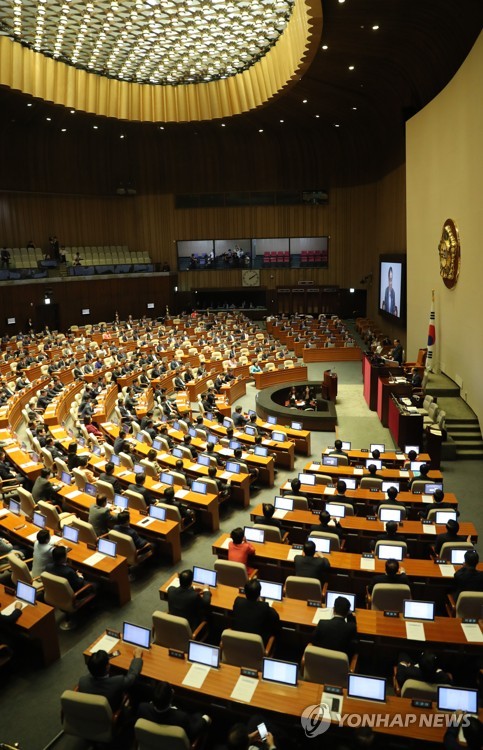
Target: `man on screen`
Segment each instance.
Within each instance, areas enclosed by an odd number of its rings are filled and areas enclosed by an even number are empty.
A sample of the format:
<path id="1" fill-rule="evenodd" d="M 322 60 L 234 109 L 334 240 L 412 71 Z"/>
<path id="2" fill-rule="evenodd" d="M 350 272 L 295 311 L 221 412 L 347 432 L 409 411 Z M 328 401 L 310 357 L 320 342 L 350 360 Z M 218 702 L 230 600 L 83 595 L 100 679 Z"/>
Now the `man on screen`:
<path id="1" fill-rule="evenodd" d="M 392 285 L 393 281 L 393 269 L 390 265 L 388 272 L 388 285 L 386 288 L 384 298 L 381 305 L 382 309 L 393 315 L 398 315 L 397 310 L 395 298 L 395 292 Z"/>

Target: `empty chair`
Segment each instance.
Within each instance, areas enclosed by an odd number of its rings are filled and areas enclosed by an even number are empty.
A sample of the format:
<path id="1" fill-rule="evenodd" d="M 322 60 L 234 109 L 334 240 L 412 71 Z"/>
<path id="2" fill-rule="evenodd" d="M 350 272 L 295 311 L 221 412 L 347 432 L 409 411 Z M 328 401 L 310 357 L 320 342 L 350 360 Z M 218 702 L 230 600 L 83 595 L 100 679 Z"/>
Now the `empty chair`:
<path id="1" fill-rule="evenodd" d="M 218 583 L 225 585 L 238 587 L 243 587 L 248 579 L 248 575 L 246 567 L 243 563 L 233 562 L 226 560 L 218 560 L 214 562 L 214 567 L 218 574 Z"/>
<path id="2" fill-rule="evenodd" d="M 403 558 L 407 556 L 407 546 L 406 542 L 402 541 L 392 540 L 380 540 L 376 542 L 375 548 L 375 552 L 376 558 L 378 555 L 378 551 L 381 545 L 397 547 L 402 548 L 403 552 Z"/>
<path id="3" fill-rule="evenodd" d="M 131 471 L 135 470 L 134 469 L 134 465 L 132 457 L 128 454 L 124 452 L 121 451 L 119 454 L 121 465 Z"/>
<path id="4" fill-rule="evenodd" d="M 463 551 L 474 549 L 473 545 L 469 542 L 445 542 L 440 549 L 439 556 L 441 559 L 449 561 L 451 559 L 451 555 L 452 551 L 457 550 L 465 550 Z"/>
<path id="5" fill-rule="evenodd" d="M 97 545 L 98 538 L 93 526 L 90 523 L 79 518 L 73 518 L 70 524 L 79 530 L 79 541 L 88 544 L 93 545 Z"/>
<path id="6" fill-rule="evenodd" d="M 288 576 L 285 582 L 285 597 L 303 600 L 314 600 L 321 601 L 322 595 L 321 583 L 317 579 L 300 576 Z"/>
<path id="7" fill-rule="evenodd" d="M 437 403 L 432 401 L 428 408 L 428 414 L 423 416 L 423 427 L 436 423 L 439 411 L 439 407 Z"/>
<path id="8" fill-rule="evenodd" d="M 38 509 L 42 514 L 46 516 L 46 526 L 50 529 L 55 531 L 61 529 L 64 525 L 68 525 L 75 516 L 75 514 L 68 512 L 63 512 L 59 513 L 54 505 L 45 501 L 41 500 L 38 503 Z"/>
<path id="9" fill-rule="evenodd" d="M 54 466 L 54 462 L 52 456 L 52 455 L 48 449 L 42 446 L 41 451 L 41 457 L 43 462 L 46 467 L 52 470 Z"/>
<path id="10" fill-rule="evenodd" d="M 401 612 L 403 611 L 403 603 L 405 599 L 412 599 L 411 592 L 409 585 L 403 584 L 393 584 L 379 583 L 374 586 L 371 597 L 368 598 L 371 610 L 382 611 L 386 611 L 391 610 Z"/>
<path id="11" fill-rule="evenodd" d="M 81 472 L 78 468 L 74 468 L 72 472 L 77 488 L 81 491 L 84 491 L 86 482 L 87 481 L 85 476 L 82 471 Z"/>
<path id="12" fill-rule="evenodd" d="M 264 537 L 265 541 L 278 543 L 282 543 L 287 535 L 282 538 L 282 534 L 279 528 L 275 526 L 271 525 L 261 524 L 252 524 L 254 529 L 264 530 Z"/>
<path id="13" fill-rule="evenodd" d="M 401 697 L 416 699 L 424 699 L 433 701 L 437 698 L 438 690 L 438 684 L 431 683 L 420 680 L 412 679 L 407 679 L 404 683 L 401 689 Z"/>
<path id="14" fill-rule="evenodd" d="M 158 474 L 148 459 L 141 459 L 139 463 L 144 467 L 145 472 L 146 476 L 148 476 L 152 478 L 158 478 Z"/>
<path id="15" fill-rule="evenodd" d="M 129 535 L 123 533 L 112 529 L 108 534 L 109 539 L 117 543 L 117 553 L 127 559 L 128 565 L 129 567 L 133 568 L 141 564 L 150 558 L 153 553 L 152 547 L 149 544 L 139 549 L 136 548 L 132 539 Z"/>
<path id="16" fill-rule="evenodd" d="M 426 395 L 423 400 L 422 406 L 418 408 L 418 412 L 424 416 L 428 416 L 428 411 L 430 404 L 434 401 L 434 397 L 430 395 Z"/>
<path id="17" fill-rule="evenodd" d="M 16 493 L 20 502 L 20 507 L 21 511 L 27 518 L 32 519 L 34 511 L 36 507 L 36 504 L 32 495 L 30 492 L 21 487 L 17 487 Z"/>
<path id="18" fill-rule="evenodd" d="M 114 451 L 113 446 L 111 446 L 106 440 L 103 444 L 103 448 L 104 448 L 106 462 L 107 462 L 111 461 Z"/>
<path id="19" fill-rule="evenodd" d="M 425 488 L 425 485 L 431 480 L 425 479 L 417 479 L 412 482 L 411 487 L 411 492 L 416 493 L 423 493 Z"/>
<path id="20" fill-rule="evenodd" d="M 227 629 L 222 632 L 220 644 L 221 648 L 221 661 L 234 666 L 255 669 L 261 672 L 263 664 L 263 658 L 269 655 L 273 646 L 274 638 L 270 638 L 266 649 L 261 635 L 243 632 Z"/>
<path id="21" fill-rule="evenodd" d="M 61 629 L 72 629 L 75 625 L 76 621 L 73 616 L 84 606 L 91 602 L 94 598 L 95 594 L 88 583 L 75 593 L 66 579 L 48 572 L 43 572 L 40 577 L 44 588 L 44 599 L 47 604 L 62 611 L 66 614 L 66 620 L 60 624 Z"/>
<path id="22" fill-rule="evenodd" d="M 341 543 L 340 539 L 338 535 L 333 533 L 322 531 L 312 531 L 309 536 L 329 540 L 330 544 L 330 551 L 340 551 L 341 547 Z"/>
<path id="23" fill-rule="evenodd" d="M 401 511 L 401 520 L 404 520 L 406 517 L 406 507 L 401 504 L 390 504 L 382 503 L 378 509 L 378 518 L 380 518 L 381 512 L 383 510 L 388 510 Z"/>
<path id="24" fill-rule="evenodd" d="M 345 653 L 319 647 L 309 644 L 305 650 L 302 661 L 302 676 L 304 680 L 321 684 L 329 684 L 344 688 L 347 688 L 348 678 L 348 674 L 356 669 L 357 657 L 355 654 L 350 663 L 348 657 Z"/>
<path id="25" fill-rule="evenodd" d="M 120 710 L 114 715 L 108 701 L 105 696 L 89 694 L 71 690 L 66 690 L 61 694 L 62 723 L 64 734 L 75 736 L 91 743 L 109 743 L 114 739 L 116 722 L 122 712 Z"/>
<path id="26" fill-rule="evenodd" d="M 155 723 L 144 719 L 138 719 L 134 727 L 137 746 L 138 750 L 159 750 L 161 747 L 164 750 L 189 750 L 196 747 L 198 743 L 190 743 L 185 731 L 180 727 Z"/>
<path id="27" fill-rule="evenodd" d="M 105 496 L 109 502 L 114 502 L 114 494 L 115 494 L 113 485 L 108 482 L 98 479 L 95 483 L 96 489 L 98 494 Z"/>
<path id="28" fill-rule="evenodd" d="M 123 495 L 128 498 L 128 504 L 129 508 L 139 511 L 146 511 L 147 507 L 146 502 L 143 495 L 132 490 L 126 490 Z"/>
<path id="29" fill-rule="evenodd" d="M 33 586 L 38 589 L 42 589 L 42 584 L 40 580 L 33 578 L 31 572 L 26 563 L 14 550 L 6 556 L 10 566 L 12 585 L 16 585 L 19 580 Z"/>
<path id="30" fill-rule="evenodd" d="M 461 618 L 481 619 L 481 613 L 483 610 L 483 592 L 464 591 L 459 594 L 457 601 L 455 602 L 453 595 L 448 595 L 448 602 L 446 606 L 447 611 L 450 616 L 454 616 Z"/>
<path id="31" fill-rule="evenodd" d="M 309 510 L 309 507 L 307 498 L 302 496 L 296 495 L 291 495 L 289 494 L 284 496 L 287 498 L 293 500 L 293 510 Z"/>
<path id="32" fill-rule="evenodd" d="M 375 489 L 382 490 L 382 484 L 383 480 L 379 478 L 375 477 L 363 476 L 360 481 L 360 489 Z"/>
<path id="33" fill-rule="evenodd" d="M 201 636 L 207 634 L 207 623 L 203 621 L 198 626 L 193 632 L 187 619 L 159 611 L 155 611 L 152 616 L 153 628 L 153 643 L 168 648 L 173 648 L 187 653 L 189 640 L 202 640 Z"/>
<path id="34" fill-rule="evenodd" d="M 57 473 L 60 474 L 63 472 L 66 472 L 70 474 L 70 471 L 67 464 L 62 458 L 58 457 L 56 458 L 55 458 L 54 462 L 57 468 Z"/>
<path id="35" fill-rule="evenodd" d="M 315 476 L 315 480 L 316 484 L 323 485 L 327 485 L 333 483 L 334 479 L 334 478 L 328 475 L 324 474 L 316 474 Z"/>

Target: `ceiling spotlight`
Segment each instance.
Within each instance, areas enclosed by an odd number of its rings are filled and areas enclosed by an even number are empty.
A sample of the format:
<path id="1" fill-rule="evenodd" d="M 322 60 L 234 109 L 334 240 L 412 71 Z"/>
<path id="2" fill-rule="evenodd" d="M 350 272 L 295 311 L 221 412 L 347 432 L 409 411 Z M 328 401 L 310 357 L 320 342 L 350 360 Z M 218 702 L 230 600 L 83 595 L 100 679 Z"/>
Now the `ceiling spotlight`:
<path id="1" fill-rule="evenodd" d="M 62 132 L 66 132 L 66 128 L 62 128 L 61 131 Z"/>
<path id="2" fill-rule="evenodd" d="M 27 103 L 27 107 L 32 107 L 33 106 L 32 103 Z"/>
<path id="3" fill-rule="evenodd" d="M 124 133 L 123 135 L 122 133 L 120 136 L 120 139 L 124 139 L 125 137 Z"/>
<path id="4" fill-rule="evenodd" d="M 51 117 L 46 117 L 46 121 L 50 122 L 51 121 Z"/>
<path id="5" fill-rule="evenodd" d="M 308 102 L 307 98 L 306 100 L 305 98 L 303 101 L 304 104 Z"/>
<path id="6" fill-rule="evenodd" d="M 334 127 L 339 128 L 340 126 L 340 124 L 338 123 L 334 123 Z"/>
<path id="7" fill-rule="evenodd" d="M 319 119 L 320 117 L 319 113 L 318 115 L 317 113 L 315 116 L 316 119 Z"/>
<path id="8" fill-rule="evenodd" d="M 380 26 L 379 28 L 379 25 L 373 25 L 372 28 L 372 30 L 379 30 Z"/>
<path id="9" fill-rule="evenodd" d="M 284 120 L 282 119 L 281 118 L 279 122 L 281 123 L 284 123 Z"/>
<path id="10" fill-rule="evenodd" d="M 96 125 L 94 125 L 93 128 L 94 130 L 98 130 L 98 126 Z"/>
<path id="11" fill-rule="evenodd" d="M 357 107 L 355 106 L 351 108 L 353 109 L 351 110 L 356 111 L 357 109 Z"/>
<path id="12" fill-rule="evenodd" d="M 324 44 L 323 46 L 322 44 L 322 50 L 326 50 L 328 49 L 328 45 Z"/>
<path id="13" fill-rule="evenodd" d="M 350 67 L 349 65 L 349 70 L 352 71 L 356 68 L 354 67 L 356 66 L 352 65 Z"/>
<path id="14" fill-rule="evenodd" d="M 265 131 L 263 129 L 258 129 L 260 130 L 257 132 L 262 133 Z"/>

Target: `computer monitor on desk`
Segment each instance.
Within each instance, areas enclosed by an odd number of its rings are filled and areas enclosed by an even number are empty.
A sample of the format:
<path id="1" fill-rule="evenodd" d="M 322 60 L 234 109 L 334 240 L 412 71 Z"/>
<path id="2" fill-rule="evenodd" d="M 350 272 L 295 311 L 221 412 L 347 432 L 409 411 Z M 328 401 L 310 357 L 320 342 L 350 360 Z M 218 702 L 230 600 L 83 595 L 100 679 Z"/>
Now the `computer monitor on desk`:
<path id="1" fill-rule="evenodd" d="M 295 687 L 297 683 L 298 664 L 294 663 L 277 660 L 263 657 L 262 678 L 264 681 L 275 682 L 283 685 Z"/>
<path id="2" fill-rule="evenodd" d="M 219 647 L 209 645 L 195 641 L 189 641 L 188 652 L 188 661 L 191 662 L 200 664 L 214 668 L 219 668 L 220 662 L 220 651 Z"/>
<path id="3" fill-rule="evenodd" d="M 386 698 L 386 681 L 383 679 L 355 674 L 348 674 L 348 697 L 380 702 L 385 702 Z"/>
<path id="4" fill-rule="evenodd" d="M 151 644 L 151 629 L 142 627 L 128 622 L 123 622 L 122 636 L 122 640 L 135 646 L 140 648 L 149 649 Z"/>

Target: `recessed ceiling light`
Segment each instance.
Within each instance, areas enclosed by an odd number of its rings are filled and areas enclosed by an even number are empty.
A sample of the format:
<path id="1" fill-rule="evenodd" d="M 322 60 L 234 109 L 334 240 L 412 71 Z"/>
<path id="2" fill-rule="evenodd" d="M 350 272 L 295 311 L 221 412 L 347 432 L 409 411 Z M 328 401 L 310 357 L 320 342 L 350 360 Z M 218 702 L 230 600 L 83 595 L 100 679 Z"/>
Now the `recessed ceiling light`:
<path id="1" fill-rule="evenodd" d="M 354 106 L 353 108 L 352 106 L 352 110 L 355 111 L 357 110 L 357 107 Z"/>
<path id="2" fill-rule="evenodd" d="M 282 119 L 280 119 L 280 123 L 284 123 L 284 120 Z"/>
<path id="3" fill-rule="evenodd" d="M 372 28 L 372 30 L 379 30 L 380 26 L 379 28 L 379 25 L 373 25 Z"/>
<path id="4" fill-rule="evenodd" d="M 306 100 L 305 98 L 303 101 L 304 104 L 308 102 L 307 98 Z"/>
<path id="5" fill-rule="evenodd" d="M 340 124 L 336 123 L 334 123 L 334 127 L 339 128 L 340 126 Z"/>
<path id="6" fill-rule="evenodd" d="M 160 131 L 161 130 L 164 130 L 164 126 L 159 126 Z"/>
<path id="7" fill-rule="evenodd" d="M 222 122 L 221 127 L 226 127 L 226 125 L 227 124 L 223 123 Z"/>
<path id="8" fill-rule="evenodd" d="M 124 133 L 123 135 L 122 133 L 120 136 L 120 139 L 124 139 L 125 137 Z"/>
<path id="9" fill-rule="evenodd" d="M 32 107 L 33 106 L 32 103 L 28 103 L 27 106 L 28 107 Z"/>
<path id="10" fill-rule="evenodd" d="M 350 67 L 349 65 L 349 70 L 352 71 L 356 68 L 354 67 L 356 66 L 352 65 Z"/>
<path id="11" fill-rule="evenodd" d="M 319 113 L 318 115 L 317 113 L 315 116 L 316 119 L 319 119 L 320 117 Z"/>
<path id="12" fill-rule="evenodd" d="M 62 132 L 66 132 L 66 128 L 62 128 L 61 131 Z"/>
<path id="13" fill-rule="evenodd" d="M 342 4 L 346 1 L 344 0 L 338 0 L 339 3 Z"/>
<path id="14" fill-rule="evenodd" d="M 257 132 L 262 133 L 264 132 L 263 129 L 258 129 L 260 130 Z"/>
<path id="15" fill-rule="evenodd" d="M 51 118 L 50 117 L 46 117 L 46 119 L 49 123 L 51 120 Z"/>
<path id="16" fill-rule="evenodd" d="M 97 130 L 99 128 L 97 127 L 99 126 L 95 125 L 94 124 L 93 129 Z"/>
<path id="17" fill-rule="evenodd" d="M 74 114 L 75 112 L 74 108 L 73 110 L 72 108 L 70 111 L 71 114 Z"/>
<path id="18" fill-rule="evenodd" d="M 322 50 L 326 50 L 328 49 L 328 45 L 322 45 Z"/>

